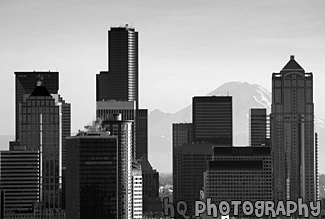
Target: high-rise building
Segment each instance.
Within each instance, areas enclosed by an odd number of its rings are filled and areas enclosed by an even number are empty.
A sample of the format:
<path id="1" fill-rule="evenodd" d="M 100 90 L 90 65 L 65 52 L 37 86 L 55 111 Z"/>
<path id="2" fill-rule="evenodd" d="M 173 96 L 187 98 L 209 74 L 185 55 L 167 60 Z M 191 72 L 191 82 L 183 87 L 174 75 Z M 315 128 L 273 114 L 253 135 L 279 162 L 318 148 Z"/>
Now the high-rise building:
<path id="1" fill-rule="evenodd" d="M 161 212 L 161 204 L 159 196 L 159 173 L 154 169 L 153 168 L 148 160 L 144 159 L 138 161 L 141 166 L 142 175 L 143 195 L 143 212 L 149 212 L 153 213 Z"/>
<path id="2" fill-rule="evenodd" d="M 266 109 L 264 108 L 252 108 L 251 110 L 250 108 L 249 132 L 250 130 L 249 139 L 249 145 L 252 146 L 257 146 L 266 145 L 267 141 L 267 118 Z"/>
<path id="3" fill-rule="evenodd" d="M 141 165 L 137 163 L 133 162 L 132 165 L 132 210 L 132 218 L 135 219 L 142 219 L 142 198 L 143 200 L 142 193 L 143 192 L 142 187 L 143 187 Z"/>
<path id="4" fill-rule="evenodd" d="M 134 156 L 136 160 L 141 159 L 148 160 L 148 109 L 140 109 L 136 110 L 136 119 L 135 123 L 136 127 L 135 132 L 136 130 L 135 136 L 136 134 L 136 142 L 134 152 Z"/>
<path id="5" fill-rule="evenodd" d="M 317 185 L 317 171 L 316 152 L 314 138 L 314 114 L 313 91 L 313 74 L 305 71 L 296 61 L 292 55 L 289 61 L 279 73 L 273 73 L 272 78 L 272 96 L 271 119 L 271 136 L 273 160 L 274 184 L 274 194 L 275 200 L 296 200 L 301 196 L 305 202 L 316 200 L 318 188 Z"/>
<path id="6" fill-rule="evenodd" d="M 62 194 L 62 176 L 63 168 L 65 168 L 65 138 L 70 136 L 70 105 L 64 101 L 60 95 L 56 94 L 52 94 L 39 82 L 38 84 L 31 93 L 23 95 L 23 101 L 19 103 L 19 142 L 16 143 L 26 147 L 27 150 L 40 151 L 41 155 L 41 187 L 40 198 L 42 213 L 46 216 L 50 217 L 59 212 L 62 207 L 62 202 L 61 198 Z"/>
<path id="7" fill-rule="evenodd" d="M 23 102 L 23 98 L 24 94 L 30 94 L 34 89 L 36 84 L 39 80 L 43 81 L 43 85 L 47 87 L 48 91 L 52 94 L 58 94 L 59 86 L 59 73 L 57 72 L 37 72 L 33 71 L 35 72 L 15 72 L 15 96 L 16 118 L 16 140 L 19 140 L 19 103 Z"/>
<path id="8" fill-rule="evenodd" d="M 20 215 L 20 217 L 34 214 L 34 208 L 40 201 L 41 193 L 42 186 L 41 188 L 40 181 L 41 176 L 40 169 L 40 160 L 41 162 L 40 153 L 38 150 L 31 151 L 27 151 L 25 146 L 20 146 L 8 151 L 0 151 L 0 190 L 5 192 L 5 196 L 4 201 L 5 205 L 4 212 L 8 218 L 10 214 L 11 215 Z"/>
<path id="9" fill-rule="evenodd" d="M 143 188 L 143 211 L 153 211 L 154 209 L 150 208 L 151 199 L 147 202 L 147 193 L 151 196 L 155 196 L 155 200 L 159 198 L 158 191 L 159 177 L 155 177 L 159 173 L 152 168 L 148 160 L 148 109 L 139 109 L 138 80 L 138 33 L 135 29 L 126 25 L 122 27 L 112 27 L 108 33 L 108 71 L 102 71 L 96 75 L 96 96 L 97 106 L 96 113 L 97 117 L 103 121 L 107 119 L 108 115 L 112 113 L 121 113 L 123 120 L 128 120 L 133 121 L 132 127 L 133 137 L 132 148 L 133 160 L 141 162 L 147 167 L 150 166 L 151 168 L 142 168 Z M 148 176 L 155 176 L 147 180 Z M 152 190 L 156 187 L 156 191 Z"/>
<path id="10" fill-rule="evenodd" d="M 133 156 L 135 160 L 142 159 L 147 159 L 148 157 L 148 110 L 146 109 L 136 109 L 136 101 L 121 101 L 112 100 L 108 101 L 96 101 L 96 117 L 103 121 L 108 119 L 111 114 L 118 113 L 122 115 L 122 120 L 130 120 L 135 121 L 132 128 L 134 133 L 134 139 L 132 151 L 133 151 Z"/>
<path id="11" fill-rule="evenodd" d="M 192 113 L 193 121 L 193 138 L 194 142 L 207 142 L 212 143 L 218 145 L 232 145 L 232 96 L 203 96 L 201 97 L 193 97 L 193 109 Z"/>
<path id="12" fill-rule="evenodd" d="M 128 120 L 134 120 L 134 146 L 133 151 L 135 159 L 147 159 L 148 153 L 147 119 L 148 115 L 147 109 L 139 109 L 138 84 L 138 33 L 135 29 L 126 25 L 123 27 L 112 27 L 108 33 L 108 43 L 109 47 L 108 52 L 108 71 L 103 71 L 96 75 L 96 82 L 97 118 L 104 120 L 105 116 L 107 116 L 107 109 L 110 110 L 114 109 L 117 112 L 122 114 L 123 119 Z M 125 102 L 130 102 L 134 101 L 135 107 L 133 113 L 131 110 L 130 103 L 125 104 Z M 113 101 L 120 102 L 123 104 L 113 103 Z M 120 109 L 116 108 L 119 104 L 122 108 Z M 107 101 L 109 103 L 103 103 Z"/>
<path id="13" fill-rule="evenodd" d="M 229 202 L 235 200 L 244 202 L 248 200 L 252 202 L 263 200 L 263 201 L 272 200 L 272 169 L 271 148 L 263 146 L 249 147 L 219 147 L 221 146 L 213 148 L 214 153 L 212 161 L 208 161 L 208 166 L 207 170 L 204 174 L 204 196 L 207 198 L 211 198 L 212 203 L 219 203 L 222 201 L 227 201 Z M 239 207 L 239 214 L 242 218 L 244 216 L 241 209 Z"/>
<path id="14" fill-rule="evenodd" d="M 118 171 L 118 194 L 119 198 L 118 205 L 118 218 L 132 219 L 132 154 L 133 132 L 132 127 L 133 121 L 123 120 L 121 114 L 113 114 L 110 119 L 102 122 L 102 128 L 113 136 L 117 136 L 118 140 L 118 151 L 117 155 Z"/>
<path id="15" fill-rule="evenodd" d="M 188 207 L 188 212 L 189 216 L 194 216 L 194 212 L 195 208 L 194 204 L 196 200 L 200 200 L 200 192 L 203 187 L 203 175 L 207 168 L 207 162 L 212 159 L 213 151 L 213 144 L 203 143 L 188 143 L 182 145 L 174 151 L 174 157 L 177 157 L 177 159 L 173 164 L 174 169 L 173 176 L 177 175 L 177 178 L 173 179 L 173 183 L 176 183 L 177 186 L 175 191 L 175 195 L 173 195 L 173 202 L 176 203 L 181 200 L 186 202 Z M 183 218 L 176 214 L 176 218 Z"/>
<path id="16" fill-rule="evenodd" d="M 85 133 L 80 133 L 76 136 L 70 137 L 67 138 L 67 149 L 66 192 L 66 218 L 82 219 L 95 218 L 126 218 L 124 217 L 119 217 L 119 204 L 120 198 L 118 191 L 118 187 L 121 180 L 121 174 L 118 163 L 121 157 L 118 157 L 118 136 L 112 136 L 107 132 L 87 132 Z"/>
<path id="17" fill-rule="evenodd" d="M 173 138 L 173 200 L 181 200 L 178 198 L 178 194 L 181 189 L 182 184 L 179 184 L 181 177 L 179 170 L 183 167 L 179 166 L 181 165 L 180 160 L 181 162 L 181 153 L 179 153 L 180 149 L 182 145 L 187 143 L 191 143 L 193 138 L 192 127 L 192 123 L 180 123 L 176 124 L 173 124 L 172 128 Z"/>
<path id="18" fill-rule="evenodd" d="M 108 34 L 108 66 L 109 72 L 102 72 L 96 76 L 96 100 L 99 101 L 107 100 L 130 101 L 136 101 L 137 106 L 139 105 L 138 96 L 138 33 L 132 28 L 127 25 L 124 27 L 112 27 Z"/>

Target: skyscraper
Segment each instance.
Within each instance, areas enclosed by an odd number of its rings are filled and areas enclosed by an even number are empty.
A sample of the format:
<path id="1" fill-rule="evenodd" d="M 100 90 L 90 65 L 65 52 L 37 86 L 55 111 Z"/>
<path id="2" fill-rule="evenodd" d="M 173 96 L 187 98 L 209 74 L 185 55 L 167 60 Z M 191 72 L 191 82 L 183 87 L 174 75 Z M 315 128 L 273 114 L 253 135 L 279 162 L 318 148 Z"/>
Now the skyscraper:
<path id="1" fill-rule="evenodd" d="M 118 158 L 118 136 L 111 136 L 106 132 L 87 132 L 85 133 L 80 133 L 76 136 L 67 138 L 67 172 L 66 213 L 67 218 L 81 219 L 96 218 L 118 218 L 118 205 L 120 198 L 118 194 L 118 185 L 120 174 L 118 170 L 118 161 L 122 158 Z"/>
<path id="2" fill-rule="evenodd" d="M 10 214 L 11 215 L 15 215 L 16 217 L 25 215 L 34 216 L 34 208 L 40 201 L 40 197 L 41 190 L 40 179 L 41 175 L 40 170 L 40 152 L 37 150 L 31 151 L 27 151 L 25 146 L 18 146 L 20 147 L 10 148 L 13 150 L 7 151 L 0 151 L 0 190 L 5 191 L 5 213 L 8 218 Z"/>
<path id="3" fill-rule="evenodd" d="M 143 209 L 142 200 L 142 191 L 143 189 L 142 182 L 143 184 L 142 177 L 141 165 L 137 163 L 133 162 L 132 165 L 132 204 L 133 202 L 132 209 L 132 218 L 135 219 L 142 219 L 142 207 Z"/>
<path id="4" fill-rule="evenodd" d="M 15 96 L 16 118 L 16 140 L 19 140 L 19 103 L 23 102 L 23 95 L 26 94 L 30 94 L 34 89 L 37 82 L 37 81 L 41 80 L 43 81 L 43 85 L 47 87 L 48 91 L 52 94 L 57 94 L 59 89 L 59 76 L 58 72 L 37 72 L 33 71 L 35 72 L 15 72 Z"/>
<path id="5" fill-rule="evenodd" d="M 148 114 L 147 109 L 139 109 L 138 82 L 138 33 L 135 29 L 126 25 L 123 27 L 112 27 L 108 33 L 108 71 L 103 71 L 96 75 L 96 84 L 97 118 L 104 120 L 107 115 L 108 110 L 110 111 L 114 108 L 115 113 L 121 113 L 124 120 L 134 120 L 134 134 L 133 153 L 135 159 L 147 159 L 148 147 L 147 132 L 147 122 Z M 135 109 L 131 112 L 130 103 L 131 105 L 133 101 L 135 105 Z M 121 105 L 121 109 L 117 108 Z"/>
<path id="6" fill-rule="evenodd" d="M 177 200 L 181 200 L 179 197 L 179 193 L 181 190 L 182 184 L 180 184 L 181 180 L 181 176 L 182 164 L 181 159 L 182 161 L 182 155 L 180 151 L 182 145 L 188 143 L 192 143 L 193 139 L 192 129 L 192 123 L 176 123 L 172 125 L 173 148 L 173 200 L 176 204 Z"/>
<path id="7" fill-rule="evenodd" d="M 228 201 L 229 203 L 234 200 L 243 202 L 248 200 L 252 202 L 263 200 L 263 201 L 272 200 L 272 172 L 271 149 L 272 148 L 264 146 L 248 147 L 219 147 L 221 146 L 213 148 L 214 153 L 212 161 L 208 161 L 208 166 L 207 170 L 204 174 L 204 197 L 211 198 L 213 203 L 219 203 L 222 201 Z M 239 208 L 240 218 L 244 217 L 241 209 Z M 253 215 L 249 218 L 258 218 Z"/>
<path id="8" fill-rule="evenodd" d="M 139 109 L 138 82 L 138 33 L 134 29 L 126 25 L 122 27 L 112 27 L 108 33 L 108 71 L 103 71 L 96 75 L 96 95 L 97 107 L 96 116 L 104 122 L 110 113 L 120 113 L 123 120 L 132 120 L 133 137 L 132 147 L 133 159 L 144 165 L 151 168 L 142 168 L 143 190 L 143 210 L 153 211 L 145 208 L 150 205 L 150 201 L 145 194 L 150 194 L 150 197 L 154 196 L 158 198 L 158 188 L 157 184 L 159 184 L 158 172 L 153 170 L 148 160 L 148 109 Z M 152 191 L 155 187 L 157 191 Z M 145 200 L 149 200 L 147 204 Z"/>
<path id="9" fill-rule="evenodd" d="M 250 109 L 250 124 L 249 122 L 250 127 L 249 128 L 250 134 L 249 136 L 250 146 L 259 146 L 264 145 L 266 144 L 267 132 L 267 120 L 266 109 L 264 108 L 252 108 L 254 109 Z"/>
<path id="10" fill-rule="evenodd" d="M 294 56 L 291 56 L 289 61 L 279 73 L 273 73 L 272 78 L 272 96 L 271 119 L 271 137 L 273 158 L 274 186 L 274 194 L 275 200 L 296 200 L 301 196 L 305 202 L 316 200 L 318 188 L 317 183 L 317 174 L 316 152 L 314 138 L 314 114 L 313 91 L 313 73 L 306 73 L 304 69 L 295 61 Z"/>
<path id="11" fill-rule="evenodd" d="M 207 165 L 208 161 L 212 159 L 213 153 L 213 144 L 207 143 L 185 143 L 175 150 L 174 151 L 174 157 L 178 157 L 176 161 L 174 159 L 175 164 L 173 164 L 175 173 L 172 174 L 178 177 L 172 182 L 176 181 L 175 194 L 173 197 L 173 202 L 176 203 L 179 201 L 186 201 L 188 208 L 188 213 L 190 217 L 194 216 L 195 211 L 195 201 L 200 199 L 200 192 L 202 189 L 204 184 L 203 177 L 204 173 L 207 169 Z M 182 218 L 181 216 L 176 214 L 176 218 Z"/>
<path id="12" fill-rule="evenodd" d="M 192 113 L 193 121 L 193 138 L 194 142 L 206 142 L 213 143 L 217 145 L 228 145 L 232 146 L 232 96 L 203 96 L 201 97 L 193 97 L 193 109 Z"/>
<path id="13" fill-rule="evenodd" d="M 109 47 L 108 52 L 108 72 L 102 72 L 96 76 L 96 100 L 99 101 L 107 100 L 130 101 L 136 101 L 137 106 L 139 105 L 138 96 L 138 33 L 132 28 L 127 25 L 124 27 L 112 27 L 108 34 L 108 43 Z"/>
<path id="14" fill-rule="evenodd" d="M 23 95 L 23 101 L 19 103 L 19 144 L 26 147 L 27 150 L 31 150 L 40 151 L 41 157 L 41 162 L 40 166 L 41 170 L 41 186 L 40 199 L 42 212 L 50 217 L 63 207 L 61 202 L 62 182 L 62 176 L 63 168 L 65 168 L 65 138 L 70 136 L 70 104 L 66 103 L 60 95 L 56 94 L 50 94 L 46 87 L 43 86 L 40 80 L 37 85 L 31 93 Z"/>
<path id="15" fill-rule="evenodd" d="M 132 121 L 122 120 L 121 114 L 114 114 L 111 118 L 102 122 L 102 128 L 107 131 L 112 135 L 117 137 L 118 139 L 117 163 L 118 169 L 118 214 L 118 218 L 127 219 L 132 219 L 132 146 L 133 138 Z"/>

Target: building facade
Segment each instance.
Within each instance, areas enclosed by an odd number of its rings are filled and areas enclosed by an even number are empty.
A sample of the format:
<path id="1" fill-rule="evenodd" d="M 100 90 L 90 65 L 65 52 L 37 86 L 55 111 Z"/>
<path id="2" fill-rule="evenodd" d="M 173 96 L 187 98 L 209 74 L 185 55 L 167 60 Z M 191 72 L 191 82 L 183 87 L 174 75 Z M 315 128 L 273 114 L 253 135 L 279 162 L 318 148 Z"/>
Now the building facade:
<path id="1" fill-rule="evenodd" d="M 208 166 L 207 170 L 204 174 L 204 194 L 206 198 L 211 198 L 212 203 L 218 203 L 222 201 L 228 201 L 229 203 L 234 200 L 243 202 L 248 200 L 252 202 L 261 201 L 273 200 L 272 183 L 272 165 L 271 148 L 263 146 L 257 147 L 213 147 L 214 153 L 213 160 L 208 162 Z M 244 216 L 240 208 L 239 215 Z"/>
<path id="2" fill-rule="evenodd" d="M 105 121 L 110 113 L 121 113 L 123 120 L 133 121 L 133 125 L 132 130 L 133 134 L 132 151 L 132 157 L 134 161 L 141 161 L 147 166 L 147 162 L 151 168 L 151 166 L 148 160 L 148 109 L 139 109 L 138 78 L 138 32 L 133 28 L 127 25 L 119 27 L 112 27 L 108 33 L 108 71 L 102 71 L 96 75 L 96 98 L 97 104 L 96 115 L 100 120 Z M 146 202 L 147 194 L 157 194 L 155 199 L 159 198 L 158 193 L 159 189 L 157 185 L 157 191 L 153 192 L 151 188 L 156 188 L 155 184 L 159 184 L 159 177 L 154 177 L 147 181 L 147 176 L 155 176 L 159 172 L 151 170 L 146 171 L 142 168 L 143 179 L 144 184 L 143 191 L 143 211 L 147 210 L 152 211 L 155 209 L 147 208 L 147 206 L 151 206 L 150 201 Z M 152 185 L 149 186 L 149 181 Z"/>
<path id="3" fill-rule="evenodd" d="M 193 120 L 193 138 L 194 142 L 207 142 L 219 145 L 232 145 L 232 96 L 203 96 L 201 97 L 193 97 L 192 114 Z"/>
<path id="4" fill-rule="evenodd" d="M 132 28 L 127 25 L 123 27 L 112 27 L 108 33 L 108 66 L 109 72 L 102 72 L 96 76 L 96 100 L 99 101 L 107 100 L 130 101 L 136 101 L 138 107 L 138 40 L 138 33 Z"/>
<path id="5" fill-rule="evenodd" d="M 22 146 L 26 146 L 26 150 L 36 151 L 40 151 L 41 157 L 41 161 L 40 165 L 41 171 L 41 188 L 40 199 L 42 212 L 49 217 L 53 217 L 64 207 L 62 201 L 62 176 L 65 159 L 65 148 L 66 150 L 65 138 L 70 136 L 70 104 L 66 103 L 60 95 L 56 94 L 51 94 L 40 82 L 28 96 L 28 94 L 24 95 L 23 102 L 19 103 L 19 142 L 15 142 Z"/>
<path id="6" fill-rule="evenodd" d="M 252 108 L 251 110 L 250 108 L 249 132 L 250 130 L 249 139 L 249 145 L 252 146 L 257 146 L 266 145 L 267 141 L 267 116 L 266 109 L 264 108 Z"/>
<path id="7" fill-rule="evenodd" d="M 15 72 L 15 96 L 16 118 L 16 140 L 19 140 L 19 103 L 23 102 L 23 96 L 26 94 L 31 94 L 34 89 L 38 81 L 43 81 L 43 85 L 47 87 L 48 91 L 52 94 L 58 94 L 59 86 L 59 73 L 57 72 L 37 72 L 33 71 L 35 72 Z"/>
<path id="8" fill-rule="evenodd" d="M 188 213 L 190 217 L 194 216 L 194 212 L 195 208 L 194 204 L 196 200 L 200 200 L 200 192 L 202 189 L 204 184 L 203 177 L 204 173 L 207 169 L 207 165 L 208 161 L 212 160 L 213 150 L 213 144 L 203 143 L 189 143 L 181 145 L 177 150 L 174 150 L 175 154 L 172 156 L 177 157 L 177 161 L 173 160 L 173 166 L 175 167 L 173 170 L 173 176 L 177 175 L 177 178 L 173 179 L 173 183 L 176 183 L 177 187 L 174 188 L 173 192 L 175 192 L 173 195 L 173 202 L 176 203 L 181 200 L 186 202 L 188 207 Z M 183 218 L 180 215 L 176 214 L 176 218 Z"/>
<path id="9" fill-rule="evenodd" d="M 182 157 L 180 151 L 182 145 L 188 143 L 192 143 L 193 139 L 193 128 L 192 123 L 175 123 L 177 124 L 173 124 L 172 128 L 173 146 L 173 198 L 174 199 L 176 204 L 176 200 L 180 200 L 178 196 L 182 185 L 178 183 L 180 183 L 181 176 L 179 172 L 180 171 L 182 167 L 180 162 Z"/>
<path id="10" fill-rule="evenodd" d="M 5 151 L 0 151 L 0 190 L 4 192 L 4 213 L 7 217 L 10 215 L 34 215 L 34 208 L 40 201 L 42 189 L 40 178 L 41 180 L 40 164 L 41 160 L 40 156 L 40 152 L 37 150 L 31 151 L 27 151 L 25 147 L 15 147 L 15 150 Z"/>
<path id="11" fill-rule="evenodd" d="M 119 198 L 118 207 L 118 218 L 132 219 L 132 163 L 133 159 L 132 154 L 133 132 L 132 127 L 133 121 L 126 120 L 122 120 L 122 114 L 113 114 L 113 117 L 110 119 L 102 122 L 102 127 L 104 131 L 109 132 L 111 136 L 116 136 L 118 140 L 118 151 L 117 155 L 118 171 L 118 194 Z"/>
<path id="12" fill-rule="evenodd" d="M 107 132 L 95 133 L 81 133 L 76 136 L 67 138 L 67 172 L 66 187 L 66 217 L 69 218 L 79 219 L 100 218 L 124 218 L 118 216 L 120 195 L 119 197 L 118 190 L 120 175 L 118 168 L 118 136 L 110 136 Z"/>
<path id="13" fill-rule="evenodd" d="M 143 193 L 142 187 L 143 189 L 142 176 L 141 165 L 137 163 L 132 163 L 132 207 L 132 214 L 133 214 L 132 218 L 135 219 L 142 219 L 142 191 Z"/>
<path id="14" fill-rule="evenodd" d="M 294 56 L 291 56 L 289 61 L 279 73 L 273 73 L 272 78 L 271 136 L 273 158 L 274 180 L 274 194 L 275 200 L 296 200 L 301 196 L 305 202 L 315 201 L 317 196 L 318 187 L 317 182 L 317 168 L 316 152 L 314 138 L 314 114 L 313 91 L 313 73 L 306 73 L 304 69 L 295 61 Z"/>

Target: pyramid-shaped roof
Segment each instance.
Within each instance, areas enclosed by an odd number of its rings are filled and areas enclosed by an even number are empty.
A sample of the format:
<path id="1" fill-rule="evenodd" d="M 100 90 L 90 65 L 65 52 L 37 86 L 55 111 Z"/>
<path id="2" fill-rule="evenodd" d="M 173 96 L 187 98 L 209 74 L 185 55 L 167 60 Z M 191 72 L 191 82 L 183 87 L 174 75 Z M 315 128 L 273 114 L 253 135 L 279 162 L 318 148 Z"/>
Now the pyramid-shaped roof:
<path id="1" fill-rule="evenodd" d="M 37 85 L 39 86 L 36 86 L 30 96 L 51 96 L 51 95 L 47 89 L 47 88 L 41 85 Z"/>
<path id="2" fill-rule="evenodd" d="M 285 69 L 285 71 L 290 70 L 305 70 L 295 61 L 297 60 L 295 60 L 293 55 L 291 55 L 290 58 L 289 62 L 284 66 L 282 70 L 284 71 Z"/>

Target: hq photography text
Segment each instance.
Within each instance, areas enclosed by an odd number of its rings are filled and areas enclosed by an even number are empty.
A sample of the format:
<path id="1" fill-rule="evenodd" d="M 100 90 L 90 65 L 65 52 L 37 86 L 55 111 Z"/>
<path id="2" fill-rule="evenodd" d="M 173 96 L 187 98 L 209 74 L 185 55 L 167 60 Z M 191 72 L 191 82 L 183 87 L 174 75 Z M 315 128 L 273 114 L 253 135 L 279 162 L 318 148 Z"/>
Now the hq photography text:
<path id="1" fill-rule="evenodd" d="M 254 202 L 248 201 L 240 201 L 236 200 L 232 201 L 222 201 L 218 203 L 213 203 L 210 197 L 205 200 L 199 200 L 194 202 L 195 208 L 194 216 L 199 217 L 203 215 L 211 216 L 214 218 L 227 218 L 240 215 L 240 211 L 244 216 L 251 216 L 253 215 L 258 218 L 268 216 L 274 218 L 280 216 L 291 217 L 289 216 L 298 215 L 305 218 L 314 217 L 318 217 L 321 212 L 321 203 L 320 201 L 305 203 L 303 202 L 303 198 L 299 198 L 297 202 L 293 201 L 280 201 L 276 202 L 270 201 L 258 201 Z M 163 198 L 163 207 L 164 215 L 169 217 L 174 218 L 176 214 L 181 215 L 184 219 L 188 219 L 191 217 L 188 213 L 188 204 L 184 201 L 180 201 L 174 204 L 170 203 L 168 198 Z"/>

